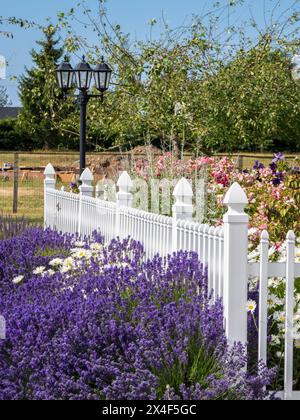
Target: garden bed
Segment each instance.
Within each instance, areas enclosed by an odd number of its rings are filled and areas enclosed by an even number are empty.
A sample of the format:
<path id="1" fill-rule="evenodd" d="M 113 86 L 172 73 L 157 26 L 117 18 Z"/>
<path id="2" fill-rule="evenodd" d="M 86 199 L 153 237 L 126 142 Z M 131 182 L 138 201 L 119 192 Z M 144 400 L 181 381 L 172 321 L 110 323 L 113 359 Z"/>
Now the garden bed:
<path id="1" fill-rule="evenodd" d="M 221 302 L 212 302 L 207 293 L 207 280 L 196 254 L 181 252 L 172 256 L 165 262 L 158 257 L 146 262 L 142 262 L 143 248 L 139 243 L 127 240 L 121 243 L 115 240 L 106 245 L 98 234 L 89 242 L 79 242 L 73 236 L 62 236 L 55 232 L 2 222 L 2 240 L 0 244 L 0 309 L 7 322 L 7 338 L 0 342 L 0 399 L 78 399 L 125 399 L 129 400 L 148 399 L 223 399 L 248 399 L 252 400 L 270 398 L 263 388 L 273 380 L 274 373 L 261 365 L 251 375 L 244 370 L 247 360 L 241 344 L 229 350 L 223 330 L 223 311 Z"/>

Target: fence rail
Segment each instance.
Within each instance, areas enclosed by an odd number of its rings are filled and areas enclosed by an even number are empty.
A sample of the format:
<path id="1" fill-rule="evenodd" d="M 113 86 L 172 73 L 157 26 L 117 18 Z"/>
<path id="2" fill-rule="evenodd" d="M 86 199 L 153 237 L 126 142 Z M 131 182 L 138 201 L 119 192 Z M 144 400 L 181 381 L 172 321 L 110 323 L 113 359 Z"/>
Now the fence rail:
<path id="1" fill-rule="evenodd" d="M 55 170 L 49 163 L 45 171 L 45 207 L 44 211 L 45 225 L 63 232 L 78 233 L 82 236 L 89 235 L 96 230 L 102 233 L 108 242 L 115 237 L 125 238 L 129 236 L 141 242 L 144 246 L 147 259 L 158 253 L 163 257 L 179 250 L 196 251 L 208 272 L 209 287 L 214 297 L 223 299 L 226 332 L 229 343 L 240 342 L 247 344 L 248 329 L 247 318 L 248 283 L 251 276 L 259 278 L 259 341 L 258 350 L 259 360 L 267 361 L 268 325 L 268 282 L 270 277 L 281 277 L 286 279 L 285 371 L 285 379 L 284 390 L 278 390 L 285 400 L 300 400 L 300 393 L 293 390 L 294 311 L 295 303 L 294 291 L 295 279 L 300 276 L 300 264 L 295 262 L 295 236 L 293 232 L 288 233 L 286 243 L 286 260 L 282 262 L 269 262 L 269 237 L 267 232 L 263 232 L 261 240 L 260 262 L 248 262 L 248 230 L 249 218 L 244 210 L 248 202 L 245 192 L 237 183 L 233 184 L 225 197 L 224 204 L 229 209 L 224 217 L 224 227 L 215 227 L 193 222 L 193 191 L 188 181 L 184 177 L 179 181 L 174 190 L 175 203 L 172 209 L 173 217 L 163 216 L 132 208 L 133 198 L 131 192 L 132 182 L 127 172 L 123 172 L 117 184 L 119 190 L 115 202 L 109 202 L 94 197 L 93 176 L 89 169 L 85 170 L 81 177 L 80 195 L 55 190 Z"/>

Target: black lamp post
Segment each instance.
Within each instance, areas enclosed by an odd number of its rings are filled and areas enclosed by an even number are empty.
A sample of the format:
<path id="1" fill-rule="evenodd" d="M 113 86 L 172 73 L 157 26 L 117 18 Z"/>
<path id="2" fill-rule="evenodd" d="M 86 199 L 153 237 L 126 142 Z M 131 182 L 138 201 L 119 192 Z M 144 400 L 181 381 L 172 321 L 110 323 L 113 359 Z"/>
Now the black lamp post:
<path id="1" fill-rule="evenodd" d="M 80 106 L 80 176 L 86 167 L 86 128 L 87 106 L 89 99 L 97 97 L 103 100 L 104 96 L 104 92 L 108 90 L 110 82 L 112 71 L 104 61 L 102 56 L 102 62 L 92 69 L 90 65 L 85 61 L 85 57 L 83 56 L 82 61 L 73 69 L 66 57 L 65 60 L 56 70 L 58 83 L 63 92 L 64 97 L 68 97 L 68 91 L 74 87 L 74 83 L 79 92 L 79 95 L 72 95 L 72 97 L 76 97 L 77 101 Z M 89 94 L 89 92 L 93 76 L 94 74 L 95 85 L 100 94 Z"/>

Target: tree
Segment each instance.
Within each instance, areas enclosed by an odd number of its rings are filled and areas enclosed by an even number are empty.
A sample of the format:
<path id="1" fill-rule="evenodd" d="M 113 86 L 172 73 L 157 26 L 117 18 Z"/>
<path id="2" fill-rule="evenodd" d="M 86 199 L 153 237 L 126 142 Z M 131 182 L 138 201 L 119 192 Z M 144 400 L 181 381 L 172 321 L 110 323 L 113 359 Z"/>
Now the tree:
<path id="1" fill-rule="evenodd" d="M 111 23 L 106 6 L 106 0 L 82 1 L 84 23 L 77 15 L 80 3 L 68 13 L 60 13 L 58 28 L 62 31 L 66 48 L 71 53 L 79 53 L 84 48 L 91 62 L 98 62 L 103 52 L 114 71 L 112 92 L 108 92 L 103 106 L 92 100 L 89 106 L 89 141 L 104 148 L 128 148 L 146 141 L 167 148 L 173 147 L 198 153 L 274 150 L 300 150 L 300 90 L 291 81 L 289 65 L 290 58 L 299 48 L 300 17 L 299 4 L 287 7 L 278 0 L 273 2 L 274 8 L 265 18 L 266 24 L 263 29 L 251 18 L 249 22 L 236 27 L 234 15 L 234 9 L 245 2 L 243 0 L 216 2 L 212 10 L 200 16 L 194 16 L 190 24 L 173 30 L 164 22 L 160 36 L 136 42 L 117 25 Z M 86 29 L 91 28 L 98 38 L 94 45 L 76 32 L 80 20 Z M 75 119 L 69 119 L 69 130 L 77 131 Z M 150 32 L 157 23 L 153 19 L 150 24 Z M 252 35 L 256 29 L 257 37 Z"/>
<path id="2" fill-rule="evenodd" d="M 7 90 L 4 86 L 0 87 L 0 107 L 5 107 L 9 105 L 11 105 L 11 101 L 10 101 L 8 96 L 7 94 Z"/>
<path id="3" fill-rule="evenodd" d="M 28 20 L 15 17 L 6 17 L 0 16 L 0 27 L 4 26 L 3 25 L 7 26 L 9 25 L 18 26 L 18 27 L 27 29 L 35 27 L 36 28 L 41 28 L 41 26 L 32 21 L 28 21 Z M 0 29 L 0 36 L 3 36 L 9 38 L 13 38 L 13 33 L 9 31 L 4 31 Z"/>
<path id="4" fill-rule="evenodd" d="M 290 59 L 286 50 L 273 47 L 265 40 L 249 51 L 242 51 L 229 63 L 221 69 L 216 76 L 207 78 L 206 83 L 200 83 L 197 89 L 202 99 L 201 106 L 196 114 L 196 120 L 202 121 L 207 130 L 203 135 L 206 147 L 211 150 L 229 151 L 299 150 L 300 128 L 300 91 L 291 80 L 290 69 Z"/>
<path id="5" fill-rule="evenodd" d="M 67 115 L 70 109 L 71 105 L 61 100 L 61 92 L 57 85 L 55 70 L 64 53 L 64 49 L 58 46 L 59 41 L 56 37 L 56 30 L 51 24 L 48 27 L 43 29 L 44 39 L 36 43 L 41 47 L 39 51 L 32 50 L 31 54 L 35 67 L 31 69 L 26 69 L 26 74 L 19 79 L 19 93 L 23 108 L 18 119 L 18 123 L 22 131 L 30 135 L 37 147 L 42 147 L 46 149 L 56 146 L 64 141 L 64 137 L 61 133 L 60 126 L 61 122 Z"/>

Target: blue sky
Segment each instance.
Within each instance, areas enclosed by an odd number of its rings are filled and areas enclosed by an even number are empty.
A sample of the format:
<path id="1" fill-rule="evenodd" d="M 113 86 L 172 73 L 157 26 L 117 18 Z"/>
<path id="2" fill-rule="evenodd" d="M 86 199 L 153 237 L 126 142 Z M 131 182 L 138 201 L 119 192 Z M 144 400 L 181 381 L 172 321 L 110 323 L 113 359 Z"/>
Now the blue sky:
<path id="1" fill-rule="evenodd" d="M 108 7 L 110 18 L 114 23 L 120 23 L 124 30 L 131 33 L 133 38 L 146 38 L 149 34 L 149 21 L 154 18 L 159 20 L 163 12 L 170 26 L 175 27 L 189 21 L 193 14 L 200 14 L 205 10 L 209 10 L 214 2 L 205 0 L 108 0 Z M 9 64 L 7 71 L 7 80 L 0 82 L 1 86 L 6 86 L 10 97 L 14 105 L 18 105 L 17 85 L 15 81 L 10 80 L 10 76 L 18 76 L 24 72 L 24 67 L 31 65 L 30 51 L 35 45 L 35 41 L 41 38 L 40 32 L 32 29 L 27 30 L 11 27 L 1 27 L 2 30 L 12 30 L 14 39 L 0 37 L 0 54 L 5 56 Z M 1 7 L 0 14 L 5 17 L 14 16 L 35 21 L 41 24 L 46 23 L 47 16 L 54 20 L 58 12 L 67 11 L 72 7 L 76 7 L 77 0 L 1 0 Z M 245 0 L 246 4 L 238 9 L 233 18 L 241 21 L 250 18 L 249 4 L 258 22 L 263 26 L 263 8 L 264 0 Z M 268 11 L 278 0 L 265 0 Z M 292 4 L 292 0 L 282 0 L 282 10 Z M 95 4 L 95 0 L 86 0 L 88 4 Z M 220 3 L 225 4 L 230 0 L 221 0 Z"/>

